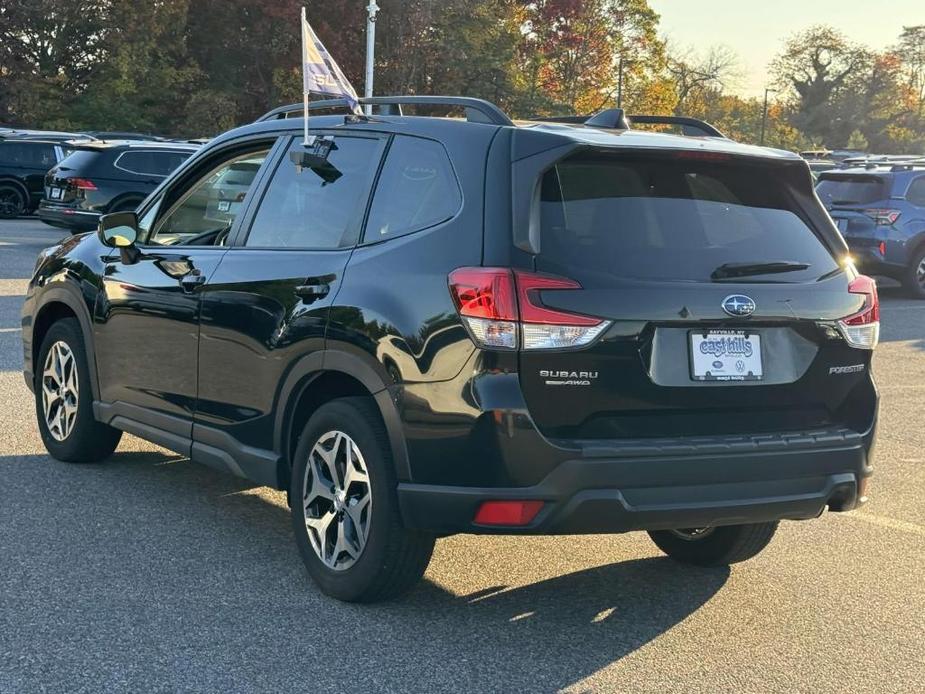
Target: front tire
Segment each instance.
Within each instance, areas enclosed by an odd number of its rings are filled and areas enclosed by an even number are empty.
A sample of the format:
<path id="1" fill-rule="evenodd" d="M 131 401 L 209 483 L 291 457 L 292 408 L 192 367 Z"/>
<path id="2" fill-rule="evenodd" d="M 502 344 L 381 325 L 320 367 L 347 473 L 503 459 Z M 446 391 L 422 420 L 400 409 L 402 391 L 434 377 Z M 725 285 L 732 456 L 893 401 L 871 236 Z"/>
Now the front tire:
<path id="1" fill-rule="evenodd" d="M 908 292 L 915 298 L 920 299 L 925 299 L 925 246 L 922 246 L 915 254 L 906 272 L 903 283 Z"/>
<path id="2" fill-rule="evenodd" d="M 305 425 L 295 453 L 290 489 L 291 513 L 296 542 L 308 572 L 324 593 L 340 600 L 351 602 L 373 602 L 394 598 L 411 589 L 423 576 L 432 554 L 435 538 L 429 534 L 404 528 L 399 512 L 396 481 L 388 438 L 374 402 L 370 398 L 351 397 L 334 400 L 320 407 Z"/>
<path id="3" fill-rule="evenodd" d="M 683 563 L 709 567 L 725 566 L 747 560 L 757 555 L 768 545 L 775 533 L 779 523 L 775 522 L 703 528 L 649 531 L 652 541 L 669 557 Z"/>
<path id="4" fill-rule="evenodd" d="M 82 332 L 76 318 L 65 318 L 54 323 L 44 337 L 36 359 L 35 396 L 36 414 L 40 433 L 45 447 L 54 458 L 67 462 L 97 462 L 110 456 L 118 445 L 122 432 L 98 421 L 93 417 L 89 367 Z"/>

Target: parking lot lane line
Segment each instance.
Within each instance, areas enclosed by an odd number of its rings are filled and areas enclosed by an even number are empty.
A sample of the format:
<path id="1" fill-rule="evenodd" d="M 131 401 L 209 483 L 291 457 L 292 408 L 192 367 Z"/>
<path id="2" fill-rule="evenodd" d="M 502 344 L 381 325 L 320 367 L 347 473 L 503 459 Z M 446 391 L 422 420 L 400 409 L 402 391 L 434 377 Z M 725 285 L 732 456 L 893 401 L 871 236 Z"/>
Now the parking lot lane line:
<path id="1" fill-rule="evenodd" d="M 27 291 L 29 280 L 27 279 L 0 279 L 0 296 L 10 296 L 25 295 Z"/>
<path id="2" fill-rule="evenodd" d="M 925 527 L 917 524 L 888 517 L 861 511 L 854 511 L 842 515 L 841 517 L 861 520 L 879 526 L 911 533 L 925 537 Z"/>
<path id="3" fill-rule="evenodd" d="M 22 328 L 0 328 L 0 333 L 7 333 L 20 332 Z"/>

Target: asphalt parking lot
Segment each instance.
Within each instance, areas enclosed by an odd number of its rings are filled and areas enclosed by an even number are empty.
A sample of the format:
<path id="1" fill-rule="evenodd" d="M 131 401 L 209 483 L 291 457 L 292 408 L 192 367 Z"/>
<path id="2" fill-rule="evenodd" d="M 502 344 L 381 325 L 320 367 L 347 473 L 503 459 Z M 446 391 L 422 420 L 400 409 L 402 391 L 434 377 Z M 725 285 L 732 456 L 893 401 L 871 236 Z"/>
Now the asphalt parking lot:
<path id="1" fill-rule="evenodd" d="M 0 693 L 41 692 L 535 691 L 730 692 L 922 692 L 925 681 L 925 304 L 883 289 L 882 340 L 874 361 L 882 397 L 879 446 L 871 501 L 863 510 L 783 525 L 771 546 L 756 559 L 728 570 L 692 570 L 662 557 L 644 534 L 523 539 L 459 536 L 439 541 L 424 585 L 399 602 L 373 606 L 344 605 L 322 596 L 306 576 L 292 540 L 284 495 L 208 469 L 127 435 L 115 457 L 100 465 L 61 464 L 46 456 L 35 426 L 32 398 L 21 376 L 20 307 L 36 253 L 63 235 L 31 219 L 0 223 Z"/>

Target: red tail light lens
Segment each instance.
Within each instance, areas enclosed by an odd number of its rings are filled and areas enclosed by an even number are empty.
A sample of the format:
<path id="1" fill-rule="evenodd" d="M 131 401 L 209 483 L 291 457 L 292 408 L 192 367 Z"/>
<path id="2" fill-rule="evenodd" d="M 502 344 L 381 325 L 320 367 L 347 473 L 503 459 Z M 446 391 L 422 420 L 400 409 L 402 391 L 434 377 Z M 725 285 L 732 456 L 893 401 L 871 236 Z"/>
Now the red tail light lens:
<path id="1" fill-rule="evenodd" d="M 901 217 L 901 211 L 890 209 L 865 209 L 862 213 L 874 220 L 877 225 L 888 226 L 893 224 Z"/>
<path id="2" fill-rule="evenodd" d="M 448 283 L 455 306 L 478 344 L 484 347 L 506 349 L 564 349 L 589 344 L 606 329 L 610 322 L 596 318 L 549 308 L 542 303 L 538 292 L 545 290 L 581 290 L 580 283 L 570 279 L 501 268 L 460 268 L 449 274 Z"/>
<path id="3" fill-rule="evenodd" d="M 481 525 L 508 526 L 525 526 L 532 522 L 544 505 L 544 501 L 528 500 L 519 500 L 515 501 L 487 501 L 482 503 L 475 516 L 473 523 Z"/>
<path id="4" fill-rule="evenodd" d="M 69 178 L 70 185 L 74 187 L 79 190 L 97 190 L 97 186 L 89 179 L 75 177 L 70 179 Z"/>
<path id="5" fill-rule="evenodd" d="M 851 346 L 862 349 L 873 349 L 879 341 L 879 299 L 875 281 L 868 276 L 860 275 L 849 282 L 848 289 L 849 293 L 865 295 L 864 304 L 860 311 L 838 321 L 838 327 L 843 337 Z"/>
<path id="6" fill-rule="evenodd" d="M 513 278 L 510 270 L 494 268 L 460 268 L 449 274 L 449 284 L 456 307 L 461 316 L 497 320 L 517 321 L 518 317 Z"/>

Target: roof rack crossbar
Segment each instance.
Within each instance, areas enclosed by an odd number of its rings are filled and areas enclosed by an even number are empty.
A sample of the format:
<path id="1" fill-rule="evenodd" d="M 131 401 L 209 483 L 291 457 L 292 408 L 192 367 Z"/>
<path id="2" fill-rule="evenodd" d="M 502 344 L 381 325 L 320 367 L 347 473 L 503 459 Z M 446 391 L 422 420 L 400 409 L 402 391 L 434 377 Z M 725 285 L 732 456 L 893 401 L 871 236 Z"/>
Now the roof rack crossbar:
<path id="1" fill-rule="evenodd" d="M 465 108 L 467 119 L 471 121 L 506 126 L 510 126 L 514 123 L 501 109 L 491 102 L 476 98 L 452 96 L 411 96 L 362 97 L 358 100 L 361 105 L 370 105 L 383 107 L 396 106 L 396 110 L 390 110 L 393 115 L 402 115 L 401 105 L 455 106 Z M 302 112 L 304 104 L 298 103 L 279 107 L 270 111 L 258 118 L 257 122 L 272 120 L 283 118 L 288 114 Z M 327 99 L 309 103 L 309 111 L 348 108 L 346 99 Z"/>

